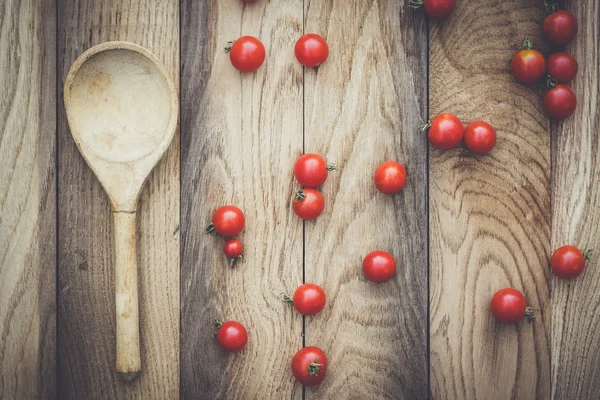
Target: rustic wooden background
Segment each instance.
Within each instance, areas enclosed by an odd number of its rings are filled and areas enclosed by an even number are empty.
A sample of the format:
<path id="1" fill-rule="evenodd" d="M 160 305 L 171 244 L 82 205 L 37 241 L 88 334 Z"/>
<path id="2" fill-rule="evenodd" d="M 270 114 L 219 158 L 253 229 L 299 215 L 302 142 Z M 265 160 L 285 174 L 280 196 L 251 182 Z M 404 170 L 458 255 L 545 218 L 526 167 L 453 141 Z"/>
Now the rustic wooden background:
<path id="1" fill-rule="evenodd" d="M 509 61 L 526 35 L 542 45 L 543 0 L 461 0 L 449 20 L 433 23 L 398 0 L 260 0 L 250 5 L 237 0 L 2 0 L 0 12 L 0 399 L 75 398 L 230 399 L 596 399 L 600 394 L 600 185 L 600 7 L 596 0 L 566 1 L 579 20 L 579 35 L 569 48 L 579 60 L 580 72 L 572 85 L 580 100 L 575 116 L 560 124 L 545 118 L 541 104 L 541 90 L 517 85 L 509 73 Z M 116 378 L 112 226 L 108 199 L 71 140 L 62 103 L 62 84 L 72 62 L 88 47 L 109 40 L 128 40 L 149 48 L 163 61 L 181 91 L 180 132 L 145 186 L 139 206 L 139 261 L 143 372 L 137 381 L 126 385 Z M 426 136 L 415 131 L 422 121 L 442 111 L 454 112 L 464 121 L 484 118 L 498 129 L 498 145 L 489 156 L 474 156 L 462 149 L 441 152 L 427 145 Z M 325 183 L 326 211 L 318 221 L 303 223 L 291 212 L 292 166 L 302 151 L 320 153 L 341 166 Z M 221 253 L 221 241 L 202 233 L 213 210 L 224 203 L 238 204 L 246 213 L 245 243 L 248 262 L 230 271 Z M 534 324 L 496 325 L 487 309 L 492 294 L 504 285 L 522 289 L 531 305 L 540 310 Z M 303 388 L 290 376 L 289 359 L 303 344 L 321 346 L 331 359 L 328 377 L 319 388 Z M 583 277 L 571 282 L 555 279 L 548 270 L 550 250 L 566 243 L 598 249 Z M 256 73 L 240 74 L 230 64 L 223 44 L 244 34 L 258 36 L 267 48 L 267 61 Z M 321 284 L 328 293 L 328 307 L 316 317 L 303 318 L 279 302 L 281 292 L 290 292 L 304 280 Z M 393 251 L 399 262 L 398 278 L 380 286 L 365 282 L 359 265 L 363 255 L 375 248 Z M 215 345 L 211 320 L 216 317 L 241 320 L 249 329 L 250 343 L 242 353 L 228 356 Z M 379 195 L 371 181 L 372 170 L 384 159 L 396 159 L 406 164 L 410 180 L 400 196 Z M 305 31 L 324 35 L 331 46 L 328 62 L 316 70 L 302 68 L 293 57 L 294 42 Z"/>

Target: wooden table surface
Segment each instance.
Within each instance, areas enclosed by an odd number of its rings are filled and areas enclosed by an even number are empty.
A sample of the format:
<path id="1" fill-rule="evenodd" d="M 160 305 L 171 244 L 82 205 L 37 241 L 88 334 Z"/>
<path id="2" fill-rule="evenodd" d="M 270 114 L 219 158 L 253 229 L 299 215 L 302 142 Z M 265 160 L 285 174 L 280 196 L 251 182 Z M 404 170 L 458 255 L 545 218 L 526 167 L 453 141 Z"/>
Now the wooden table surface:
<path id="1" fill-rule="evenodd" d="M 252 5 L 236 0 L 4 0 L 0 6 L 0 280 L 0 399 L 61 398 L 184 399 L 597 399 L 600 395 L 600 114 L 600 6 L 596 0 L 569 0 L 566 5 L 579 19 L 579 35 L 568 49 L 579 59 L 579 74 L 571 85 L 580 99 L 575 115 L 560 124 L 544 116 L 540 90 L 515 83 L 508 63 L 526 35 L 542 46 L 541 25 L 546 15 L 542 0 L 461 0 L 449 19 L 433 23 L 398 0 L 258 0 Z M 90 46 L 109 40 L 127 40 L 147 47 L 162 60 L 181 91 L 180 128 L 168 152 L 150 176 L 139 202 L 138 252 L 143 373 L 133 384 L 119 381 L 115 372 L 115 319 L 112 222 L 107 196 L 74 145 L 65 117 L 62 85 L 72 62 Z M 484 119 L 496 127 L 499 142 L 490 156 L 473 156 L 463 148 L 444 152 L 431 147 L 416 127 L 441 111 L 454 113 L 464 121 Z M 318 152 L 341 166 L 325 183 L 326 212 L 316 221 L 302 223 L 290 209 L 293 163 L 302 152 Z M 236 204 L 246 212 L 246 262 L 232 271 L 221 253 L 222 241 L 203 233 L 213 211 L 222 204 Z M 506 327 L 495 323 L 488 309 L 492 293 L 507 285 L 522 290 L 538 314 L 535 322 Z M 304 344 L 322 347 L 330 360 L 327 379 L 317 388 L 304 388 L 291 377 L 290 359 Z M 582 277 L 568 282 L 553 277 L 547 264 L 552 249 L 567 243 L 597 250 Z M 231 65 L 222 47 L 245 33 L 259 37 L 267 49 L 266 63 L 255 73 L 240 74 Z M 304 281 L 322 284 L 328 295 L 328 305 L 318 316 L 304 318 L 280 302 L 282 292 L 290 293 Z M 392 252 L 400 265 L 395 279 L 379 286 L 365 281 L 360 266 L 363 255 L 375 248 Z M 407 166 L 409 181 L 399 196 L 383 196 L 372 185 L 373 168 L 386 159 L 396 159 Z M 331 49 L 327 62 L 317 69 L 303 69 L 294 59 L 293 46 L 304 31 L 325 36 Z M 249 346 L 239 354 L 227 355 L 214 343 L 214 317 L 243 321 L 249 331 Z"/>

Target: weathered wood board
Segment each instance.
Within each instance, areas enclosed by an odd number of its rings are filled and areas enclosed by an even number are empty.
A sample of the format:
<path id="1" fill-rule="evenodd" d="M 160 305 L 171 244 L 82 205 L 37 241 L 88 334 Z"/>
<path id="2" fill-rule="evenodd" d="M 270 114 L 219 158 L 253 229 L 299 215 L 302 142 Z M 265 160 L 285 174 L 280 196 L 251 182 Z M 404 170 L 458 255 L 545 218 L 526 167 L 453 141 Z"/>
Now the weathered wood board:
<path id="1" fill-rule="evenodd" d="M 282 293 L 294 290 L 302 281 L 302 223 L 291 210 L 290 203 L 293 188 L 292 171 L 294 160 L 302 151 L 302 69 L 293 57 L 293 45 L 302 32 L 302 1 L 260 2 L 243 5 L 237 0 L 207 1 L 182 1 L 182 33 L 186 39 L 182 43 L 182 104 L 181 115 L 182 147 L 182 280 L 181 383 L 183 398 L 302 398 L 302 386 L 295 383 L 290 370 L 290 359 L 302 345 L 302 317 L 281 301 Z M 207 235 L 204 231 L 216 209 L 225 204 L 237 205 L 246 213 L 246 226 L 240 237 L 245 247 L 245 261 L 232 270 L 223 254 L 223 238 Z M 227 42 L 243 35 L 253 35 L 262 41 L 266 49 L 266 62 L 257 72 L 241 74 L 232 66 L 224 49 Z M 215 328 L 212 322 L 216 318 L 241 321 L 249 331 L 248 346 L 240 353 L 228 354 L 219 348 L 214 338 Z"/>
<path id="2" fill-rule="evenodd" d="M 328 377 L 321 386 L 305 390 L 307 399 L 332 398 L 397 398 L 424 399 L 428 398 L 427 315 L 427 138 L 416 130 L 426 116 L 426 79 L 427 32 L 425 19 L 397 1 L 365 1 L 337 2 L 329 0 L 305 0 L 304 33 L 318 33 L 328 40 L 330 53 L 327 62 L 316 69 L 304 69 L 304 150 L 308 153 L 320 153 L 340 167 L 331 173 L 322 188 L 326 203 L 324 214 L 316 220 L 305 222 L 305 281 L 322 285 L 328 296 L 328 305 L 319 315 L 306 318 L 305 345 L 321 346 L 330 359 Z M 393 254 L 398 264 L 397 278 L 382 284 L 370 283 L 363 275 L 361 264 L 364 257 L 373 250 L 384 250 Z M 381 194 L 373 184 L 373 174 L 378 165 L 385 160 L 399 161 L 407 168 L 408 182 L 401 193 L 393 196 Z"/>
<path id="3" fill-rule="evenodd" d="M 578 97 L 578 106 L 573 116 L 562 123 L 552 122 L 552 163 L 553 167 L 552 208 L 552 250 L 566 244 L 573 244 L 584 249 L 593 249 L 592 257 L 585 272 L 576 280 L 568 281 L 552 278 L 552 396 L 557 400 L 598 398 L 600 391 L 600 272 L 598 265 L 600 246 L 600 109 L 600 5 L 594 0 L 570 1 L 567 8 L 577 16 L 579 27 L 578 37 L 567 49 L 576 56 L 579 66 L 578 75 L 571 85 Z"/>
<path id="4" fill-rule="evenodd" d="M 465 149 L 441 151 L 431 147 L 429 155 L 430 317 L 430 349 L 431 395 L 433 399 L 548 399 L 550 394 L 550 324 L 548 255 L 550 242 L 550 148 L 549 121 L 542 111 L 541 91 L 518 84 L 510 73 L 510 61 L 526 35 L 540 44 L 541 24 L 545 16 L 542 2 L 531 0 L 491 1 L 460 1 L 450 19 L 430 24 L 429 83 L 429 109 L 431 118 L 441 112 L 454 112 L 465 124 L 481 118 L 494 126 L 498 135 L 496 147 L 487 156 L 473 156 Z M 515 326 L 503 326 L 494 320 L 489 310 L 491 298 L 496 291 L 505 287 L 514 287 L 524 292 L 530 306 L 540 310 L 534 323 L 522 322 Z"/>
<path id="5" fill-rule="evenodd" d="M 0 159 L 2 163 L 0 170 L 0 399 L 55 398 L 56 374 L 55 370 L 56 336 L 56 184 L 55 85 L 56 57 L 55 40 L 56 21 L 53 3 L 41 0 L 5 0 L 0 8 Z"/>
<path id="6" fill-rule="evenodd" d="M 174 0 L 147 0 L 132 2 L 113 0 L 100 2 L 90 1 L 58 0 L 58 66 L 59 80 L 58 151 L 58 224 L 59 234 L 58 279 L 58 393 L 61 398 L 178 398 L 179 388 L 179 145 L 178 132 L 166 155 L 151 174 L 142 192 L 138 206 L 138 277 L 139 281 L 142 369 L 140 377 L 131 384 L 122 383 L 115 373 L 115 315 L 114 248 L 112 215 L 107 196 L 78 151 L 68 129 L 62 101 L 62 85 L 72 62 L 84 51 L 95 44 L 112 40 L 130 41 L 142 45 L 157 55 L 178 85 L 179 71 L 179 3 Z"/>

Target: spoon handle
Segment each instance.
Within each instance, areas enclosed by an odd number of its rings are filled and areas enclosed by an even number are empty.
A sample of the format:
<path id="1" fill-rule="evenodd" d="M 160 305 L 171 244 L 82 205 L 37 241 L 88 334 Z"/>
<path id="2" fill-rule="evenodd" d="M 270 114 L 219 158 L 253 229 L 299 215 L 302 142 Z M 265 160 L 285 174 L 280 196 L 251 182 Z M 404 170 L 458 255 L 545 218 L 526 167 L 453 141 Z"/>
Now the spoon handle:
<path id="1" fill-rule="evenodd" d="M 139 318 L 136 246 L 136 212 L 113 212 L 115 240 L 115 275 L 116 297 L 116 369 L 118 374 L 123 380 L 128 381 L 135 379 L 141 370 L 141 365 L 139 335 Z"/>

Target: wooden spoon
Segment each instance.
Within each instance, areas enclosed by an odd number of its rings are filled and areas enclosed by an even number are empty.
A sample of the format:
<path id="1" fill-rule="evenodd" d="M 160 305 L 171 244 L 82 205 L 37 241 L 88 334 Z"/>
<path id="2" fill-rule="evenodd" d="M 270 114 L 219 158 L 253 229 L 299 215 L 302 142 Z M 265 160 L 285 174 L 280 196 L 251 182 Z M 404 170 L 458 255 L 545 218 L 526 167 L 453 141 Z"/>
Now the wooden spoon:
<path id="1" fill-rule="evenodd" d="M 90 48 L 78 58 L 72 66 L 65 81 L 64 98 L 67 117 L 73 138 L 84 158 L 101 183 L 109 197 L 113 211 L 115 242 L 116 312 L 116 371 L 126 381 L 132 381 L 141 371 L 136 247 L 136 212 L 138 198 L 142 187 L 149 174 L 170 145 L 176 129 L 178 117 L 178 101 L 176 89 L 165 68 L 155 56 L 147 50 L 135 44 L 124 42 L 108 42 Z"/>

